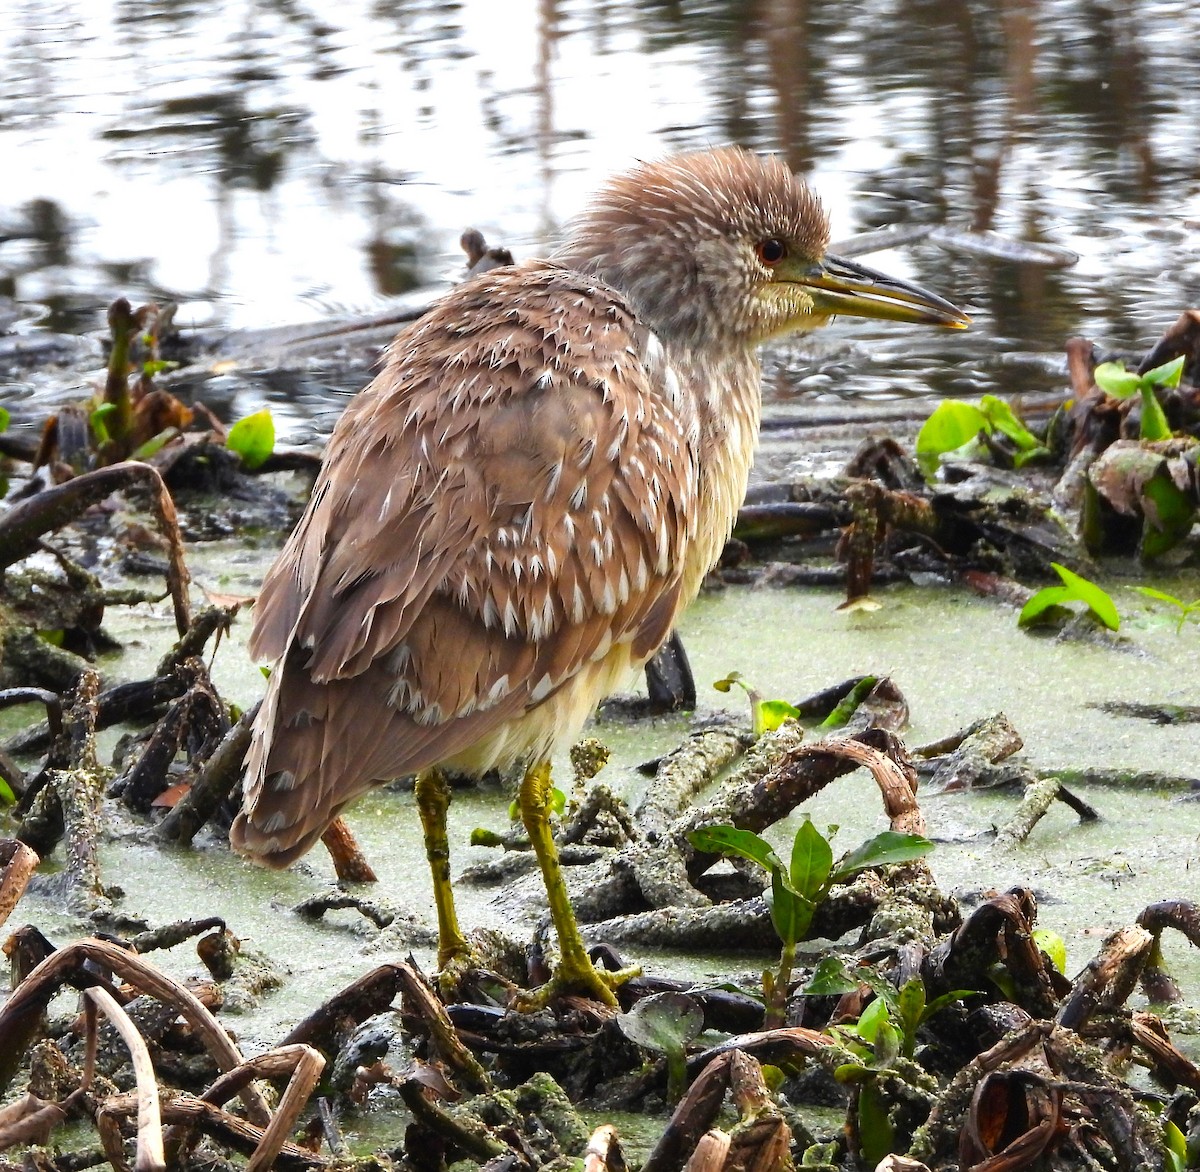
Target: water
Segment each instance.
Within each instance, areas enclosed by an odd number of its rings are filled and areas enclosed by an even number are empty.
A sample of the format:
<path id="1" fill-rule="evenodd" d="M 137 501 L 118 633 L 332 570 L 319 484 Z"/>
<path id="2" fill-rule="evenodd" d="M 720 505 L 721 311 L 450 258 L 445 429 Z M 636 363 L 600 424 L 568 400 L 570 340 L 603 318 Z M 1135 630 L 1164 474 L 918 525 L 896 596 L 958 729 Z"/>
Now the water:
<path id="1" fill-rule="evenodd" d="M 1078 252 L 1071 269 L 1002 260 L 925 241 L 874 256 L 870 263 L 954 297 L 976 320 L 966 335 L 855 321 L 775 348 L 767 358 L 769 414 L 803 401 L 1049 390 L 1063 386 L 1061 343 L 1078 332 L 1138 353 L 1200 295 L 1200 94 L 1193 80 L 1198 13 L 1185 3 L 1008 0 L 998 6 L 922 0 L 554 3 L 550 0 L 318 4 L 243 0 L 8 0 L 0 14 L 0 296 L 0 317 L 17 333 L 95 331 L 112 297 L 179 301 L 179 322 L 212 330 L 298 323 L 439 286 L 459 263 L 458 234 L 472 224 L 524 257 L 545 251 L 600 179 L 640 156 L 731 141 L 782 153 L 827 199 L 837 239 L 889 223 L 989 230 Z M 993 602 L 896 592 L 878 615 L 840 616 L 821 592 L 779 595 L 733 592 L 700 602 L 684 626 L 702 684 L 739 667 L 767 692 L 794 697 L 868 667 L 894 671 L 914 701 L 914 743 L 1004 707 L 1026 735 L 1035 761 L 1195 769 L 1195 733 L 1099 715 L 1084 702 L 1112 695 L 1186 702 L 1195 627 L 1179 639 L 1146 621 L 1144 657 L 1033 642 Z M 1159 795 L 1093 794 L 1108 820 L 1090 829 L 1056 808 L 1017 853 L 996 857 L 985 845 L 946 847 L 933 862 L 947 888 L 1026 881 L 1053 891 L 1042 920 L 1067 934 L 1073 970 L 1095 953 L 1094 930 L 1128 923 L 1149 900 L 1188 895 L 1197 852 L 1194 816 Z M 219 850 L 165 852 L 121 842 L 107 852 L 106 877 L 130 889 L 129 910 L 160 920 L 221 909 L 237 932 L 293 966 L 293 984 L 246 1027 L 262 1043 L 379 958 L 345 912 L 315 928 L 282 910 L 329 879 L 326 861 L 278 876 L 250 869 Z M 420 910 L 430 903 L 409 799 L 381 793 L 364 800 L 355 822 L 392 898 Z M 341 406 L 320 378 L 259 380 L 231 373 L 220 410 L 234 417 L 269 401 L 288 441 Z M 1013 800 L 990 794 L 931 800 L 925 807 L 935 832 L 953 836 L 1005 819 Z M 821 797 L 817 820 L 842 822 L 846 842 L 876 830 L 877 808 L 861 776 Z M 480 852 L 464 846 L 470 826 L 500 824 L 504 798 L 459 800 L 451 821 L 457 870 Z M 0 397 L 31 417 L 69 381 L 19 372 L 0 385 Z M 223 695 L 247 704 L 262 690 L 258 672 L 228 645 L 215 664 Z M 120 673 L 133 678 L 172 642 L 168 618 L 131 617 L 142 638 Z M 634 762 L 670 747 L 681 729 L 669 721 L 618 747 L 617 771 L 635 787 Z M 465 918 L 472 926 L 498 916 L 486 892 L 463 892 Z M 32 897 L 22 913 L 66 938 L 52 908 Z M 230 556 L 224 573 L 206 584 L 238 590 L 241 566 Z M 1170 938 L 1171 963 L 1195 966 L 1191 952 Z M 688 961 L 649 957 L 650 967 L 679 971 Z"/>
<path id="2" fill-rule="evenodd" d="M 1176 636 L 1172 620 L 1128 589 L 1113 588 L 1125 622 L 1119 648 L 1038 638 L 1017 629 L 1015 611 L 958 590 L 893 586 L 877 591 L 880 611 L 839 612 L 837 591 L 732 588 L 703 595 L 685 615 L 680 627 L 695 670 L 701 713 L 723 708 L 749 716 L 742 694 L 715 692 L 710 683 L 737 668 L 766 696 L 793 699 L 862 672 L 890 673 L 909 701 L 912 719 L 902 735 L 909 746 L 940 738 L 981 717 L 1003 710 L 1026 740 L 1025 754 L 1035 767 L 1152 770 L 1194 776 L 1200 756 L 1196 725 L 1163 726 L 1101 712 L 1095 705 L 1110 699 L 1190 703 L 1198 631 L 1194 624 Z M 351 807 L 347 818 L 381 881 L 367 896 L 387 901 L 402 914 L 396 928 L 378 932 L 352 911 L 334 912 L 315 925 L 289 910 L 302 899 L 327 889 L 334 875 L 320 847 L 287 872 L 269 872 L 243 862 L 203 833 L 192 850 L 148 844 L 144 824 L 110 806 L 103 879 L 127 890 L 119 909 L 156 923 L 221 914 L 237 935 L 287 969 L 287 986 L 237 1021 L 238 1032 L 254 1048 L 271 1043 L 326 998 L 379 963 L 411 952 L 433 969 L 431 890 L 412 793 L 373 791 Z M 1106 932 L 1131 923 L 1153 901 L 1191 898 L 1200 851 L 1195 802 L 1177 794 L 1083 786 L 1073 787 L 1100 811 L 1101 821 L 1084 825 L 1063 805 L 1055 804 L 1020 848 L 995 850 L 987 832 L 1011 819 L 1019 795 L 994 791 L 918 795 L 931 835 L 940 842 L 929 861 L 941 889 L 967 898 L 1017 885 L 1033 887 L 1041 905 L 1039 923 L 1065 937 L 1072 976 L 1095 955 Z M 687 732 L 687 717 L 674 716 L 636 724 L 602 723 L 594 729 L 614 753 L 601 778 L 634 806 L 650 783 L 636 766 L 673 749 Z M 844 851 L 887 827 L 882 804 L 870 775 L 861 770 L 836 781 L 802 808 L 820 825 L 839 824 L 838 849 Z M 529 931 L 545 906 L 540 884 L 533 874 L 511 887 L 455 886 L 463 926 Z M 109 629 L 125 643 L 118 670 L 127 679 L 148 673 L 175 637 L 168 603 L 110 612 Z M 448 817 L 453 873 L 494 858 L 494 850 L 468 845 L 474 827 L 505 828 L 509 795 L 487 789 L 457 792 Z M 769 956 L 681 954 L 632 947 L 629 953 L 651 973 L 720 981 L 768 962 Z M 261 676 L 244 651 L 248 620 L 240 618 L 213 658 L 213 678 L 225 699 L 246 707 L 262 694 Z M 261 574 L 264 555 L 216 544 L 196 549 L 191 564 L 198 584 L 240 592 Z M 53 899 L 29 893 L 18 907 L 13 924 L 32 922 L 57 941 L 81 933 Z M 1194 1006 L 1200 955 L 1175 932 L 1162 938 L 1169 965 Z M 197 971 L 188 947 L 153 958 L 178 976 Z M 36 716 L 31 708 L 0 712 L 0 736 Z M 768 831 L 775 846 L 786 851 L 797 815 Z M 1192 598 L 1200 585 L 1194 573 L 1170 587 Z M 817 941 L 803 950 L 810 963 L 830 946 Z M 1180 1024 L 1186 1046 L 1193 1050 L 1196 1026 Z"/>
<path id="3" fill-rule="evenodd" d="M 473 224 L 523 257 L 544 251 L 602 178 L 637 157 L 730 141 L 779 152 L 826 197 L 837 238 L 887 224 L 986 229 L 1068 248 L 1081 257 L 1069 270 L 985 257 L 925 241 L 871 258 L 876 266 L 923 282 L 964 304 L 977 323 L 968 335 L 841 321 L 817 339 L 779 347 L 769 364 L 772 405 L 816 397 L 1013 393 L 1061 386 L 1061 343 L 1078 332 L 1138 353 L 1200 294 L 1200 104 L 1191 52 L 1200 17 L 1189 4 L 1018 0 L 996 5 L 943 2 L 760 0 L 751 3 L 522 0 L 323 5 L 242 0 L 129 0 L 109 6 L 82 0 L 11 0 L 0 13 L 1 284 L 16 331 L 97 329 L 113 296 L 179 301 L 181 324 L 232 328 L 308 321 L 414 289 L 436 289 L 459 263 L 458 234 Z M 294 391 L 235 381 L 230 415 L 267 401 L 279 407 L 286 441 L 328 397 L 321 386 L 289 408 Z M 17 374 L 0 391 L 13 401 L 63 392 Z"/>

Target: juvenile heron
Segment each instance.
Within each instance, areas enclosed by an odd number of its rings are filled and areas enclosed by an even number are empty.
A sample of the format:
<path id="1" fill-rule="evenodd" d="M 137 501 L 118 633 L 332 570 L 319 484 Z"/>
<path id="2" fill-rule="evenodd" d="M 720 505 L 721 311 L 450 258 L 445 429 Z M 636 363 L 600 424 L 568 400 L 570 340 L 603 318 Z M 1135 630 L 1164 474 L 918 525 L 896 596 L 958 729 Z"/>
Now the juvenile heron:
<path id="1" fill-rule="evenodd" d="M 551 756 L 574 740 L 599 702 L 653 656 L 719 556 L 743 497 L 760 424 L 759 344 L 787 331 L 812 329 L 841 314 L 963 328 L 967 317 L 934 294 L 826 255 L 829 222 L 817 198 L 778 160 L 731 148 L 685 154 L 637 167 L 607 184 L 550 260 L 497 268 L 460 285 L 394 340 L 383 372 L 350 403 L 334 431 L 307 510 L 263 583 L 250 644 L 254 656 L 275 661 L 247 763 L 244 806 L 230 833 L 235 848 L 271 867 L 283 867 L 307 851 L 348 802 L 379 783 L 413 772 L 434 886 L 442 966 L 467 949 L 452 903 L 445 818 L 449 797 L 443 765 L 474 772 L 523 762 L 518 806 L 543 873 L 561 954 L 555 980 L 613 1002 L 612 982 L 592 968 L 571 911 L 548 821 Z"/>

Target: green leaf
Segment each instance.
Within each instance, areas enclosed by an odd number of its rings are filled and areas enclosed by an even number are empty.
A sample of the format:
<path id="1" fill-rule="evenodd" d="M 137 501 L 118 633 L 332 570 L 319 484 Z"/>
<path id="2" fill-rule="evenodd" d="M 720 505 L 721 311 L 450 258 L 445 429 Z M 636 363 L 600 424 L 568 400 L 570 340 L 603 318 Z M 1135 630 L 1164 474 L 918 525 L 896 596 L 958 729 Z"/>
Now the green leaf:
<path id="1" fill-rule="evenodd" d="M 810 979 L 803 989 L 804 996 L 838 996 L 857 990 L 859 983 L 841 957 L 834 955 L 830 955 L 823 958 L 814 970 Z"/>
<path id="2" fill-rule="evenodd" d="M 252 470 L 261 466 L 273 452 L 275 441 L 275 428 L 273 418 L 268 410 L 264 409 L 240 420 L 231 427 L 226 438 L 226 447 L 240 456 L 246 468 Z"/>
<path id="3" fill-rule="evenodd" d="M 833 1074 L 835 1079 L 838 1083 L 847 1084 L 865 1083 L 874 1078 L 874 1073 L 861 1062 L 848 1062 L 835 1067 Z"/>
<path id="4" fill-rule="evenodd" d="M 1018 624 L 1022 627 L 1035 623 L 1044 613 L 1073 599 L 1072 592 L 1066 587 L 1061 585 L 1041 588 L 1024 605 L 1018 617 Z"/>
<path id="5" fill-rule="evenodd" d="M 1188 1165 L 1188 1154 L 1186 1138 L 1178 1126 L 1168 1119 L 1163 1126 L 1163 1140 L 1166 1158 L 1166 1166 L 1169 1172 L 1186 1172 Z"/>
<path id="6" fill-rule="evenodd" d="M 1032 453 L 1037 450 L 1046 451 L 1040 440 L 1018 419 L 1008 402 L 993 395 L 984 395 L 980 402 L 980 408 L 990 424 L 1013 442 L 1022 453 Z"/>
<path id="7" fill-rule="evenodd" d="M 818 901 L 826 890 L 833 864 L 832 849 L 828 841 L 806 815 L 797 831 L 793 842 L 788 875 L 792 888 L 800 895 L 813 902 Z"/>
<path id="8" fill-rule="evenodd" d="M 988 975 L 1006 999 L 1015 1002 L 1019 1001 L 1015 982 L 1009 970 L 1000 962 L 996 962 L 988 967 Z"/>
<path id="9" fill-rule="evenodd" d="M 725 677 L 714 682 L 712 686 L 720 692 L 727 693 L 731 691 L 733 686 L 737 685 L 745 688 L 746 686 L 742 680 L 740 672 L 732 671 Z"/>
<path id="10" fill-rule="evenodd" d="M 1122 362 L 1111 362 L 1098 365 L 1093 372 L 1093 378 L 1097 386 L 1106 393 L 1120 399 L 1129 398 L 1141 388 L 1142 380 L 1135 372 L 1127 372 Z"/>
<path id="11" fill-rule="evenodd" d="M 1042 459 L 1052 456 L 1051 450 L 1042 444 L 1035 448 L 1018 451 L 1013 458 L 1014 468 L 1019 469 L 1033 460 Z"/>
<path id="12" fill-rule="evenodd" d="M 783 944 L 791 947 L 807 933 L 816 905 L 789 888 L 781 869 L 773 869 L 771 875 L 771 889 L 769 901 L 772 923 Z"/>
<path id="13" fill-rule="evenodd" d="M 493 848 L 503 846 L 504 842 L 503 836 L 492 830 L 482 827 L 477 827 L 471 830 L 469 841 L 471 846 L 480 846 Z"/>
<path id="14" fill-rule="evenodd" d="M 10 414 L 8 410 L 0 406 L 0 432 L 7 430 L 10 422 Z"/>
<path id="15" fill-rule="evenodd" d="M 930 840 L 919 835 L 889 831 L 885 831 L 865 842 L 842 858 L 834 871 L 833 878 L 835 882 L 842 882 L 858 872 L 873 867 L 906 862 L 923 857 L 934 849 L 935 844 Z"/>
<path id="16" fill-rule="evenodd" d="M 878 677 L 869 675 L 863 677 L 834 708 L 818 728 L 824 730 L 838 729 L 845 726 L 858 708 L 878 683 Z"/>
<path id="17" fill-rule="evenodd" d="M 927 1004 L 922 1017 L 923 1021 L 928 1020 L 945 1008 L 954 1003 L 965 1000 L 970 997 L 983 996 L 979 991 L 973 990 L 960 989 L 950 991 L 935 998 Z"/>
<path id="18" fill-rule="evenodd" d="M 910 1055 L 910 1042 L 915 1039 L 916 1030 L 924 1018 L 926 1006 L 926 992 L 924 983 L 919 976 L 914 976 L 905 982 L 897 993 L 895 1010 L 905 1041 L 905 1053 Z"/>
<path id="19" fill-rule="evenodd" d="M 1165 414 L 1152 386 L 1142 386 L 1141 391 L 1142 406 L 1139 433 L 1141 438 L 1150 441 L 1170 440 L 1172 432 Z"/>
<path id="20" fill-rule="evenodd" d="M 1133 587 L 1136 591 L 1151 599 L 1177 608 L 1179 613 L 1176 625 L 1176 634 L 1181 633 L 1184 625 L 1191 614 L 1200 611 L 1200 598 L 1189 603 L 1168 593 L 1149 587 Z"/>
<path id="21" fill-rule="evenodd" d="M 1057 971 L 1065 976 L 1067 960 L 1065 942 L 1061 935 L 1049 929 L 1037 928 L 1032 931 L 1032 939 L 1039 949 L 1046 954 Z"/>
<path id="22" fill-rule="evenodd" d="M 1168 388 L 1174 388 L 1179 385 L 1185 362 L 1186 355 L 1181 355 L 1169 362 L 1152 369 L 1141 376 L 1142 383 Z"/>
<path id="23" fill-rule="evenodd" d="M 1115 631 L 1119 629 L 1120 619 L 1115 605 L 1110 595 L 1100 587 L 1058 563 L 1050 563 L 1059 575 L 1066 587 L 1073 591 L 1075 599 L 1084 603 L 1104 625 Z"/>
<path id="24" fill-rule="evenodd" d="M 168 427 L 141 445 L 129 457 L 134 460 L 147 460 L 169 442 L 180 434 L 179 430 L 174 427 Z"/>
<path id="25" fill-rule="evenodd" d="M 617 1024 L 626 1037 L 639 1046 L 663 1054 L 678 1053 L 704 1029 L 704 1012 L 695 999 L 682 992 L 669 991 L 640 998 L 628 1013 L 617 1015 Z"/>
<path id="26" fill-rule="evenodd" d="M 1144 521 L 1139 553 L 1143 560 L 1152 560 L 1173 548 L 1190 534 L 1197 513 L 1189 497 L 1177 486 L 1169 473 L 1164 468 L 1142 484 L 1141 492 Z"/>
<path id="27" fill-rule="evenodd" d="M 3 777 L 0 777 L 0 806 L 11 806 L 16 804 L 17 798 L 15 793 Z"/>
<path id="28" fill-rule="evenodd" d="M 566 807 L 566 793 L 557 787 L 552 787 L 551 792 L 549 806 L 549 811 L 561 817 Z"/>
<path id="29" fill-rule="evenodd" d="M 1133 588 L 1133 589 L 1149 598 L 1181 608 L 1187 608 L 1189 605 L 1179 598 L 1166 592 L 1149 587 L 1139 586 Z"/>
<path id="30" fill-rule="evenodd" d="M 882 997 L 876 997 L 863 1011 L 860 1016 L 856 1028 L 858 1033 L 863 1040 L 870 1044 L 874 1044 L 881 1026 L 888 1021 L 889 1008 L 887 1003 Z"/>
<path id="31" fill-rule="evenodd" d="M 97 406 L 89 415 L 89 423 L 97 445 L 103 445 L 111 441 L 111 437 L 107 423 L 107 418 L 117 412 L 118 408 L 115 403 L 107 402 Z"/>
<path id="32" fill-rule="evenodd" d="M 708 853 L 739 856 L 757 864 L 770 871 L 783 870 L 783 864 L 769 844 L 755 833 L 724 824 L 699 828 L 688 833 L 688 840 L 698 850 Z"/>
<path id="33" fill-rule="evenodd" d="M 776 730 L 787 720 L 798 720 L 801 715 L 798 709 L 785 700 L 763 700 L 758 705 L 758 713 L 757 726 L 762 733 Z"/>
<path id="34" fill-rule="evenodd" d="M 863 1084 L 859 1091 L 858 1106 L 858 1129 L 863 1164 L 868 1168 L 874 1168 L 893 1151 L 895 1138 L 893 1126 L 889 1117 L 885 1099 L 877 1084 L 872 1081 Z"/>
<path id="35" fill-rule="evenodd" d="M 762 1077 L 769 1091 L 776 1093 L 780 1090 L 787 1077 L 785 1073 L 780 1067 L 765 1063 L 761 1067 Z"/>
<path id="36" fill-rule="evenodd" d="M 958 400 L 942 400 L 924 423 L 916 440 L 916 458 L 923 472 L 928 478 L 935 473 L 944 454 L 958 449 L 973 439 L 982 431 L 991 431 L 991 425 L 980 407 Z"/>
<path id="37" fill-rule="evenodd" d="M 1052 566 L 1062 580 L 1063 585 L 1059 587 L 1046 587 L 1034 594 L 1022 609 L 1018 621 L 1021 626 L 1026 626 L 1051 606 L 1069 602 L 1082 602 L 1088 607 L 1100 622 L 1110 629 L 1116 631 L 1120 625 L 1119 615 L 1111 597 L 1100 587 L 1063 566 L 1052 562 Z"/>
<path id="38" fill-rule="evenodd" d="M 880 1021 L 873 1045 L 874 1057 L 874 1062 L 877 1067 L 884 1068 L 891 1066 L 902 1051 L 900 1032 L 890 1020 Z"/>

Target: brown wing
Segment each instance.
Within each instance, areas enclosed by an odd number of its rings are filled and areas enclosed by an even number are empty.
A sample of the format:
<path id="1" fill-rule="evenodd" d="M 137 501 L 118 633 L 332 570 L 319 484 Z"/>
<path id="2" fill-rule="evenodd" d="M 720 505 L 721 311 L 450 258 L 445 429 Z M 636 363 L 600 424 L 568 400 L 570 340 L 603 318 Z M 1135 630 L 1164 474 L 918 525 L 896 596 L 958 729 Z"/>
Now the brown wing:
<path id="1" fill-rule="evenodd" d="M 273 675 L 248 766 L 246 811 L 235 828 L 235 842 L 249 853 L 274 856 L 281 865 L 303 851 L 345 803 L 377 782 L 459 755 L 500 725 L 536 706 L 622 642 L 643 660 L 666 638 L 675 616 L 697 480 L 694 437 L 676 411 L 660 349 L 613 291 L 551 265 L 528 265 L 487 274 L 456 291 L 395 342 L 385 371 L 348 408 L 335 431 L 308 510 L 263 584 L 251 644 L 253 654 L 283 660 Z"/>

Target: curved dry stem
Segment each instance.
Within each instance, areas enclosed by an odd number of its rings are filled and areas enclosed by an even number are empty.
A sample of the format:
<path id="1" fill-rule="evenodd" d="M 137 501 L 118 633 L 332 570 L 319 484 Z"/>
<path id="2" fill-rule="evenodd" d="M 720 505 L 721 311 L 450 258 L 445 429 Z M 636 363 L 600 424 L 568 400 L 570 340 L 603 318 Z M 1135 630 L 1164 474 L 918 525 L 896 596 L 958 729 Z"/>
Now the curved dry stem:
<path id="1" fill-rule="evenodd" d="M 314 1048 L 305 1044 L 294 1044 L 275 1049 L 247 1061 L 221 1076 L 201 1097 L 202 1102 L 220 1105 L 259 1078 L 291 1077 L 274 1114 L 247 1165 L 248 1172 L 264 1172 L 271 1167 L 293 1130 L 300 1114 L 317 1084 L 325 1065 L 325 1057 Z"/>
<path id="2" fill-rule="evenodd" d="M 870 747 L 855 739 L 832 738 L 800 749 L 799 754 L 827 754 L 852 760 L 866 767 L 871 773 L 880 789 L 892 831 L 925 836 L 925 823 L 916 799 L 917 780 L 915 772 L 909 767 L 903 766 L 883 752 Z"/>
<path id="3" fill-rule="evenodd" d="M 109 1020 L 129 1050 L 137 1086 L 137 1152 L 134 1172 L 165 1172 L 166 1167 L 156 1075 L 145 1041 L 130 1018 L 112 995 L 103 987 L 95 986 L 85 990 L 85 995 Z"/>
<path id="4" fill-rule="evenodd" d="M 184 559 L 182 538 L 172 498 L 158 470 L 149 464 L 130 460 L 84 473 L 66 482 L 47 489 L 12 506 L 0 520 L 0 571 L 36 551 L 43 535 L 73 521 L 90 506 L 140 481 L 149 481 L 153 494 L 156 520 L 168 545 L 168 565 L 167 585 L 172 598 L 177 628 L 182 635 L 191 624 L 187 590 L 189 575 Z"/>
<path id="5" fill-rule="evenodd" d="M 171 1129 L 200 1130 L 218 1143 L 248 1157 L 252 1156 L 262 1142 L 264 1130 L 222 1109 L 186 1093 L 181 1093 L 161 1104 L 163 1120 Z M 120 1118 L 133 1116 L 137 1106 L 135 1095 L 116 1095 L 106 1101 L 97 1121 L 106 1153 L 112 1162 L 111 1152 L 119 1152 L 119 1139 L 113 1139 Z M 275 1158 L 275 1167 L 282 1169 L 297 1169 L 326 1168 L 330 1164 L 327 1159 L 289 1142 L 285 1142 Z M 182 1166 L 173 1160 L 171 1167 Z"/>
<path id="6" fill-rule="evenodd" d="M 591 1135 L 584 1156 L 584 1172 L 613 1172 L 626 1166 L 620 1146 L 616 1127 L 611 1124 L 603 1124 L 595 1129 Z"/>
<path id="7" fill-rule="evenodd" d="M 60 948 L 35 967 L 0 1010 L 0 1090 L 14 1076 L 17 1063 L 35 1034 L 40 1015 L 60 987 L 77 979 L 84 962 L 90 960 L 103 966 L 140 990 L 175 1008 L 191 1026 L 221 1069 L 229 1070 L 243 1063 L 241 1054 L 216 1019 L 194 994 L 155 968 L 148 961 L 113 944 L 92 938 Z M 260 1126 L 268 1126 L 271 1117 L 260 1092 L 251 1084 L 240 1091 L 249 1119 Z"/>

